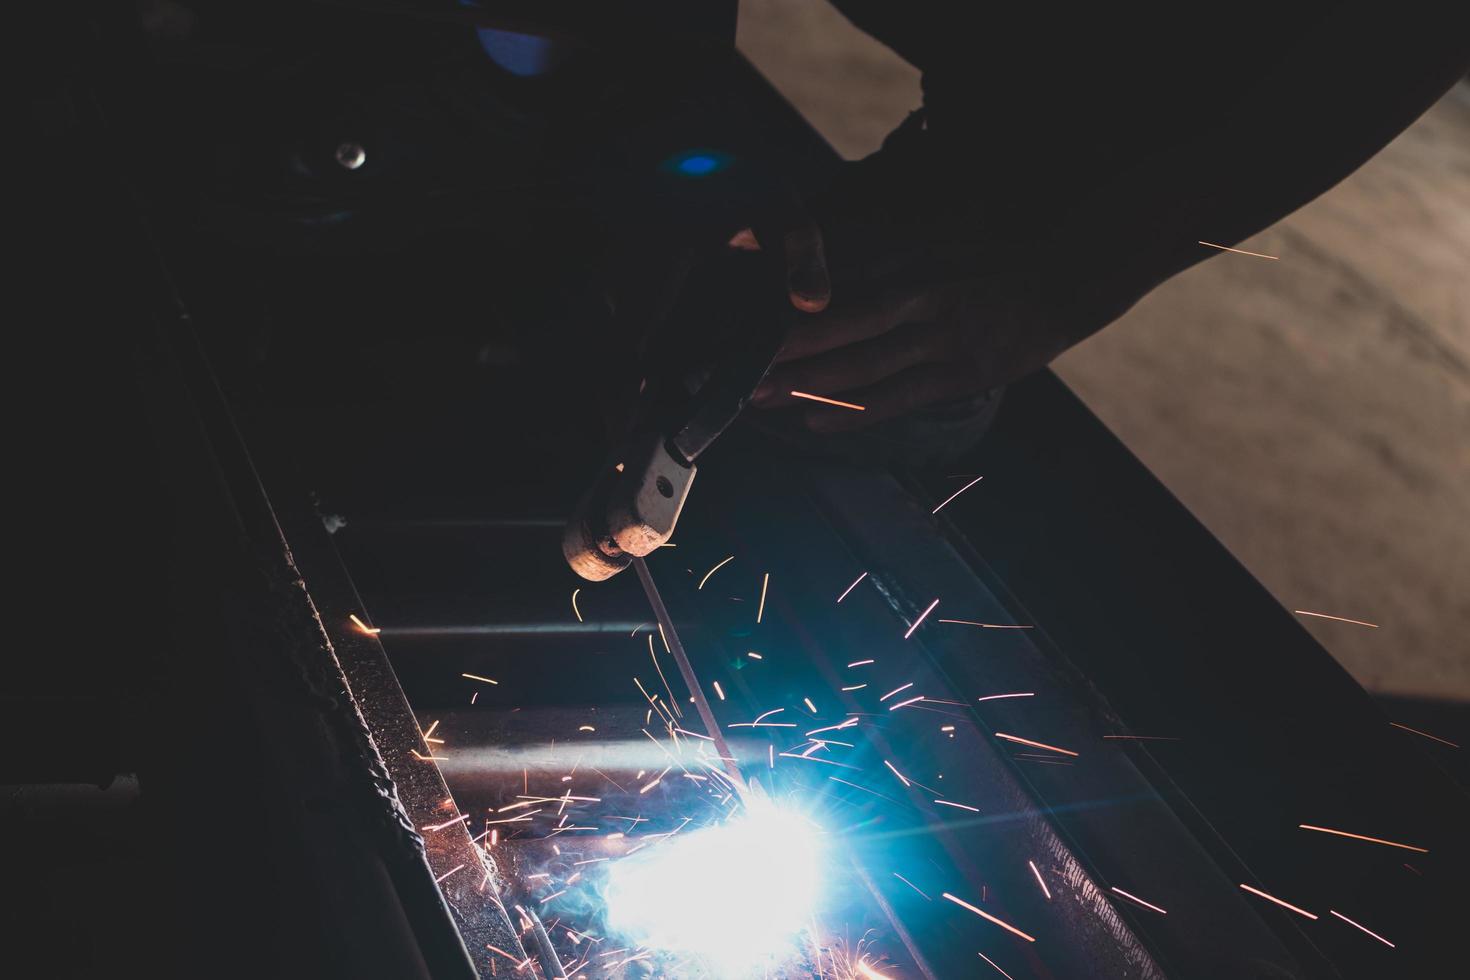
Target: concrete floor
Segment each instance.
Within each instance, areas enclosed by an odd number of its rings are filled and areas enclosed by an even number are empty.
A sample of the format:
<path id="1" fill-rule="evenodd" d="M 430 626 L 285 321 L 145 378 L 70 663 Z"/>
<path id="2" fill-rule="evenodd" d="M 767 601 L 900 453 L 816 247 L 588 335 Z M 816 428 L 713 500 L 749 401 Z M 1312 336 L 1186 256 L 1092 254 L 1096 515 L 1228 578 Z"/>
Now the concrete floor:
<path id="1" fill-rule="evenodd" d="M 1133 450 L 1287 606 L 1375 622 L 1378 629 L 1304 617 L 1303 622 L 1366 687 L 1380 693 L 1470 701 L 1470 87 L 1463 83 L 1356 175 L 1241 247 L 1281 257 L 1277 262 L 1224 253 L 1164 285 L 1121 320 L 1058 360 L 1056 369 Z M 846 157 L 869 153 L 919 100 L 918 73 L 823 3 L 742 0 L 739 46 Z"/>

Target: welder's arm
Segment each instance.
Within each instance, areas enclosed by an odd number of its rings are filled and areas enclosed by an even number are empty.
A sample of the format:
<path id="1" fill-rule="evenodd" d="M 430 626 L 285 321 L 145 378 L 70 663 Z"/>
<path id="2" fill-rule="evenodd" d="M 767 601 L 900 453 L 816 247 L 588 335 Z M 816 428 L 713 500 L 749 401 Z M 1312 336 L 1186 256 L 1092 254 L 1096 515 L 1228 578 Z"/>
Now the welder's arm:
<path id="1" fill-rule="evenodd" d="M 1218 251 L 1197 244 L 1202 240 L 1233 246 L 1311 200 L 1354 171 L 1418 117 L 1464 73 L 1470 58 L 1470 33 L 1451 3 L 1414 19 L 1403 13 L 1357 8 L 1319 24 L 1274 67 L 1241 84 L 1249 87 L 1220 118 L 1187 140 L 1139 159 L 1104 181 L 1061 221 L 1024 246 L 1024 257 L 998 273 L 900 290 L 868 304 L 843 308 L 840 290 L 833 309 L 797 324 L 777 365 L 755 398 L 761 408 L 791 405 L 791 389 L 853 398 L 868 407 L 863 413 L 807 409 L 806 424 L 821 431 L 856 427 L 1003 385 L 1047 363 L 1063 351 L 1111 322 L 1161 282 Z"/>

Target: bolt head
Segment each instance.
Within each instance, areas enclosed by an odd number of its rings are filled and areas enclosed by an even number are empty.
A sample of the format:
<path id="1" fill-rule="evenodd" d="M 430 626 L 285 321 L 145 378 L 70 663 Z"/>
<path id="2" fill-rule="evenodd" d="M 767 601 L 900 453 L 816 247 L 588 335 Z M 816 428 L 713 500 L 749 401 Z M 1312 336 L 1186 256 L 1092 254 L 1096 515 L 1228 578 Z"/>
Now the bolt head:
<path id="1" fill-rule="evenodd" d="M 344 141 L 336 148 L 335 159 L 342 167 L 350 171 L 354 171 L 360 168 L 366 162 L 366 155 L 364 147 L 359 143 L 352 141 Z"/>

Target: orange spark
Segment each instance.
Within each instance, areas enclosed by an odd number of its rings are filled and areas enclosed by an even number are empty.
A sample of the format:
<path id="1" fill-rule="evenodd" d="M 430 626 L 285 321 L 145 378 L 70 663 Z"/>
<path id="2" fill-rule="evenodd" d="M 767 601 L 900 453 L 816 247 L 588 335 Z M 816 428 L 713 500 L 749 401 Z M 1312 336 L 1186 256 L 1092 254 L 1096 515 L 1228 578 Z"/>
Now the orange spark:
<path id="1" fill-rule="evenodd" d="M 722 567 L 736 557 L 732 554 L 716 564 L 704 575 L 696 589 L 701 591 L 704 586 L 712 575 Z"/>
<path id="2" fill-rule="evenodd" d="M 849 668 L 866 665 L 869 665 L 875 663 L 875 659 L 867 659 L 850 663 L 846 666 Z"/>
<path id="3" fill-rule="evenodd" d="M 1373 628 L 1379 628 L 1378 624 L 1318 612 L 1314 612 L 1303 610 L 1294 610 L 1295 614 L 1327 619 L 1342 622 Z"/>
<path id="4" fill-rule="evenodd" d="M 458 871 L 464 868 L 465 864 L 461 863 L 436 879 L 436 883 L 441 883 Z"/>
<path id="5" fill-rule="evenodd" d="M 883 760 L 885 766 L 889 768 L 903 783 L 907 787 L 912 785 L 909 779 L 896 769 L 891 763 L 886 760 Z"/>
<path id="6" fill-rule="evenodd" d="M 982 480 L 984 476 L 979 476 L 947 498 L 932 510 L 930 514 L 936 514 L 941 509 L 961 494 Z"/>
<path id="7" fill-rule="evenodd" d="M 866 980 L 893 980 L 886 975 L 879 973 L 868 965 L 865 961 L 859 960 L 856 965 L 858 970 Z"/>
<path id="8" fill-rule="evenodd" d="M 864 571 L 861 575 L 850 584 L 836 600 L 839 603 L 844 600 L 851 591 L 867 577 L 868 572 Z"/>
<path id="9" fill-rule="evenodd" d="M 588 725 L 579 726 L 579 731 L 593 732 L 595 730 L 594 726 Z"/>
<path id="10" fill-rule="evenodd" d="M 1250 886 L 1242 883 L 1239 887 L 1249 892 L 1313 920 L 1318 920 L 1318 916 Z"/>
<path id="11" fill-rule="evenodd" d="M 992 960 L 983 953 L 977 951 L 977 954 L 1002 975 L 1007 980 L 1015 980 L 1001 968 Z"/>
<path id="12" fill-rule="evenodd" d="M 995 732 L 995 737 L 1009 741 L 1075 757 L 1080 756 L 1077 752 L 1011 735 L 1005 733 Z"/>
<path id="13" fill-rule="evenodd" d="M 857 411 L 865 411 L 865 407 L 857 404 L 808 393 L 792 390 L 790 396 L 810 400 L 834 406 Z"/>
<path id="14" fill-rule="evenodd" d="M 1111 887 L 1112 891 L 1138 904 L 1163 914 L 1167 914 L 1167 911 L 1157 906 L 1143 900 L 1125 891 L 1116 887 Z"/>
<path id="15" fill-rule="evenodd" d="M 1197 243 L 1225 251 L 1273 260 L 1279 260 L 1278 256 L 1268 255 L 1229 247 L 1201 240 Z"/>
<path id="16" fill-rule="evenodd" d="M 487 683 L 494 685 L 498 685 L 498 681 L 478 675 L 469 673 L 462 673 L 462 677 L 476 681 Z"/>
<path id="17" fill-rule="evenodd" d="M 937 622 L 949 624 L 954 624 L 967 625 L 989 629 L 1030 629 L 1034 626 L 1024 625 L 991 624 L 983 622 L 962 620 L 958 619 L 946 619 L 940 618 Z"/>
<path id="18" fill-rule="evenodd" d="M 1317 826 L 1303 824 L 1298 826 L 1301 828 L 1384 845 L 1428 854 L 1428 849 L 1348 832 Z"/>
<path id="19" fill-rule="evenodd" d="M 725 701 L 725 695 L 718 681 L 714 681 L 713 684 L 714 689 L 721 701 Z"/>
<path id="20" fill-rule="evenodd" d="M 937 597 L 924 611 L 908 629 L 904 635 L 904 639 L 908 639 L 939 603 L 939 599 Z"/>
<path id="21" fill-rule="evenodd" d="M 879 698 L 880 703 L 888 698 L 913 686 L 913 682 L 909 682 L 887 693 Z"/>
<path id="22" fill-rule="evenodd" d="M 1050 901 L 1052 897 L 1050 892 L 1033 860 L 1028 860 L 1028 864 L 1040 886 L 1046 899 Z"/>
<path id="23" fill-rule="evenodd" d="M 381 632 L 381 628 L 369 627 L 356 614 L 349 614 L 349 618 L 357 628 L 361 632 L 367 635 L 376 635 Z"/>
<path id="24" fill-rule="evenodd" d="M 1433 740 L 1454 748 L 1461 748 L 1458 744 L 1431 734 L 1394 722 L 1390 722 L 1390 725 Z"/>
<path id="25" fill-rule="evenodd" d="M 971 911 L 985 919 L 1030 942 L 1036 942 L 1035 938 L 974 906 L 946 892 L 942 893 L 942 897 Z"/>
<path id="26" fill-rule="evenodd" d="M 439 720 L 435 720 L 430 726 L 428 730 L 423 733 L 424 738 L 427 739 L 431 736 L 437 728 L 440 722 Z"/>
<path id="27" fill-rule="evenodd" d="M 937 804 L 944 805 L 977 813 L 981 812 L 977 807 L 936 798 L 933 802 Z"/>
<path id="28" fill-rule="evenodd" d="M 756 620 L 757 624 L 761 623 L 764 609 L 769 581 L 769 572 L 764 574 L 763 579 L 761 594 L 759 602 Z"/>
<path id="29" fill-rule="evenodd" d="M 573 590 L 571 597 L 571 603 L 573 610 L 578 622 L 584 622 L 577 603 L 577 596 L 580 591 L 580 587 Z"/>
<path id="30" fill-rule="evenodd" d="M 1330 914 L 1355 927 L 1377 940 L 1392 948 L 1396 948 L 1394 944 L 1383 937 L 1336 911 L 1329 909 Z"/>
<path id="31" fill-rule="evenodd" d="M 977 701 L 982 702 L 990 700 L 1023 697 L 1029 697 L 1034 696 L 1034 692 L 1025 692 L 1023 693 L 1014 693 L 991 695 L 978 698 Z"/>

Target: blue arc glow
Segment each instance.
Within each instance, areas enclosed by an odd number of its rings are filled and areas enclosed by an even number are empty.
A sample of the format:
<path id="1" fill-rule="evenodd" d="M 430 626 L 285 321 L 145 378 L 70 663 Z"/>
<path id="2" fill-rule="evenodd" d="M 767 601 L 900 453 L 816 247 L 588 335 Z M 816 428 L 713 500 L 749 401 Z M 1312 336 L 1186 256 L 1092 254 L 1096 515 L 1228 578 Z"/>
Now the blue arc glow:
<path id="1" fill-rule="evenodd" d="M 810 923 L 821 885 L 821 837 L 808 819 L 758 796 L 751 799 L 745 810 L 723 823 L 670 838 L 609 866 L 606 896 L 609 928 L 648 948 L 690 957 L 718 977 L 741 977 L 796 952 L 798 936 Z"/>

